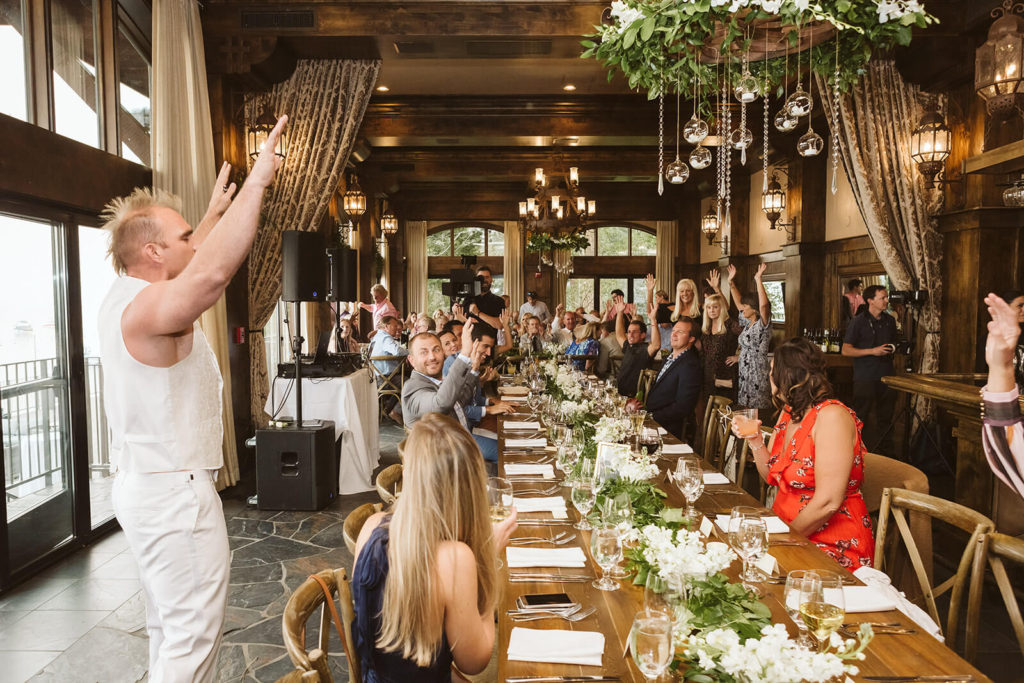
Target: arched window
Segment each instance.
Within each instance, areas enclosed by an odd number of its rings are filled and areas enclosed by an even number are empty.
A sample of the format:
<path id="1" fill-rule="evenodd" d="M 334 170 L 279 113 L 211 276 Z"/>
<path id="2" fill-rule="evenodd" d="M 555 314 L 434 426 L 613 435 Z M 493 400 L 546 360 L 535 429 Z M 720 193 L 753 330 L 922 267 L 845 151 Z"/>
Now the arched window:
<path id="1" fill-rule="evenodd" d="M 427 312 L 431 313 L 439 308 L 448 310 L 450 301 L 441 294 L 441 284 L 448 280 L 451 269 L 462 268 L 461 256 L 477 256 L 477 266 L 486 265 L 491 268 L 493 278 L 492 293 L 504 294 L 503 264 L 504 260 L 504 233 L 501 226 L 482 222 L 461 222 L 438 226 L 428 231 L 426 242 L 428 266 Z"/>
<path id="2" fill-rule="evenodd" d="M 642 309 L 646 304 L 645 276 L 655 270 L 656 238 L 655 229 L 636 224 L 610 224 L 593 227 L 585 233 L 591 243 L 587 249 L 576 252 L 574 260 L 574 274 L 567 280 L 566 295 L 566 308 L 572 309 L 582 306 L 586 311 L 595 310 L 602 311 L 613 290 L 622 290 L 628 302 L 635 303 Z M 671 289 L 675 283 L 659 283 L 659 288 Z"/>

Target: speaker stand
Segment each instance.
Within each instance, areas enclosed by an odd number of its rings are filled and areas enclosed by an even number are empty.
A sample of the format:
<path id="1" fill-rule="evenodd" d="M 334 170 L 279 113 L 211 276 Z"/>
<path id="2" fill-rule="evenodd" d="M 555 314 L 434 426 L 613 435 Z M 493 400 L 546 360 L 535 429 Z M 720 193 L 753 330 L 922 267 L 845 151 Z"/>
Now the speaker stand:
<path id="1" fill-rule="evenodd" d="M 295 333 L 292 338 L 292 349 L 295 366 L 296 398 L 296 414 L 295 419 L 297 428 L 302 428 L 302 405 L 301 362 L 301 350 L 304 339 L 301 335 L 301 301 L 294 302 Z"/>

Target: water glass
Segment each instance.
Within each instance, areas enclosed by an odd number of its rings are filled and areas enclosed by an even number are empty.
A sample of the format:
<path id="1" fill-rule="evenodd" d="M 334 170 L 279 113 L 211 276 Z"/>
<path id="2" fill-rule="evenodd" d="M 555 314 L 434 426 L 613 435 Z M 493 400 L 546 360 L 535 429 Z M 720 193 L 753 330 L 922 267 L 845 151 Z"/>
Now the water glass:
<path id="1" fill-rule="evenodd" d="M 677 462 L 673 478 L 687 502 L 686 519 L 693 521 L 697 515 L 693 505 L 700 497 L 704 490 L 703 472 L 698 459 L 692 456 L 683 456 Z"/>
<path id="2" fill-rule="evenodd" d="M 654 681 L 663 674 L 672 660 L 672 632 L 671 621 L 667 615 L 657 612 L 644 611 L 636 613 L 630 635 L 633 657 L 638 668 L 648 681 Z"/>
<path id="3" fill-rule="evenodd" d="M 506 479 L 498 477 L 490 477 L 487 482 L 487 490 L 491 523 L 498 523 L 504 521 L 510 514 L 514 501 L 512 484 Z M 496 567 L 501 568 L 504 564 L 499 556 Z"/>
<path id="4" fill-rule="evenodd" d="M 818 643 L 818 648 L 821 653 L 827 649 L 830 635 L 841 626 L 845 617 L 845 600 L 842 587 L 842 579 L 838 573 L 824 570 L 817 570 L 818 580 L 818 590 L 802 594 L 800 609 L 800 614 L 805 626 Z"/>
<path id="5" fill-rule="evenodd" d="M 732 427 L 735 434 L 742 438 L 749 438 L 757 435 L 759 427 L 757 420 L 758 409 L 746 408 L 743 409 L 735 409 L 732 413 Z"/>
<path id="6" fill-rule="evenodd" d="M 784 592 L 784 604 L 788 615 L 798 628 L 798 635 L 797 642 L 806 647 L 810 647 L 814 644 L 800 615 L 800 606 L 808 601 L 822 589 L 819 575 L 815 571 L 807 570 L 793 570 L 788 572 Z"/>
<path id="7" fill-rule="evenodd" d="M 737 549 L 743 559 L 744 564 L 740 579 L 746 583 L 762 583 L 766 578 L 762 572 L 751 564 L 752 560 L 758 556 L 767 546 L 768 542 L 767 525 L 762 517 L 746 517 L 741 520 L 736 540 Z"/>
<path id="8" fill-rule="evenodd" d="M 649 573 L 645 582 L 644 599 L 644 606 L 647 612 L 657 612 L 665 614 L 672 618 L 674 611 L 669 601 L 669 587 L 667 581 L 652 569 Z"/>
<path id="9" fill-rule="evenodd" d="M 602 578 L 595 580 L 592 584 L 595 588 L 606 591 L 614 591 L 619 589 L 618 583 L 609 577 L 609 571 L 622 559 L 622 549 L 620 535 L 618 529 L 612 526 L 602 526 L 594 529 L 591 538 L 591 550 L 594 560 L 600 567 L 602 571 Z"/>
<path id="10" fill-rule="evenodd" d="M 531 413 L 531 417 L 536 418 L 537 416 L 537 411 L 541 402 L 541 397 L 539 391 L 531 390 L 527 397 L 527 405 L 530 409 Z"/>
<path id="11" fill-rule="evenodd" d="M 587 516 L 592 508 L 594 503 L 595 494 L 592 482 L 588 480 L 574 481 L 570 494 L 571 501 L 580 514 L 580 519 L 574 526 L 575 529 L 582 530 L 589 530 L 594 529 L 587 520 Z"/>
<path id="12" fill-rule="evenodd" d="M 622 536 L 631 530 L 633 514 L 629 494 L 621 493 L 613 497 L 605 497 L 601 511 L 604 524 L 616 527 Z M 611 577 L 619 579 L 628 577 L 630 572 L 617 564 L 608 572 Z"/>

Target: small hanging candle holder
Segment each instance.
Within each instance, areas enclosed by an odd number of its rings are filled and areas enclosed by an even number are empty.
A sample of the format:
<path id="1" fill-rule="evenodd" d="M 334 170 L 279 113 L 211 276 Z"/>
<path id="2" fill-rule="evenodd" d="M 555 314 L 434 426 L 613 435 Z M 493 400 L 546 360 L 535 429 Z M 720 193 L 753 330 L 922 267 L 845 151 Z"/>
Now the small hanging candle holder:
<path id="1" fill-rule="evenodd" d="M 689 161 L 690 165 L 693 169 L 700 170 L 709 167 L 713 160 L 712 153 L 708 148 L 698 144 L 696 148 L 692 150 L 689 156 Z"/>

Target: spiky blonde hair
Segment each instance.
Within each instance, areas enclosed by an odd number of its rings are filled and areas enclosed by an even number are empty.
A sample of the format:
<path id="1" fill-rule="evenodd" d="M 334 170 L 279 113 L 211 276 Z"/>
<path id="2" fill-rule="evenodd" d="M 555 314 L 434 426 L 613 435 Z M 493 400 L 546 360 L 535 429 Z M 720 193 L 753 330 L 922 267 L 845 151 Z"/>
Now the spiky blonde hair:
<path id="1" fill-rule="evenodd" d="M 154 218 L 152 209 L 156 207 L 170 208 L 180 213 L 181 205 L 179 198 L 163 190 L 138 187 L 130 195 L 113 199 L 105 206 L 100 217 L 104 222 L 103 227 L 110 233 L 108 252 L 115 270 L 120 276 L 134 263 L 142 246 L 151 242 L 161 242 L 161 229 Z"/>

